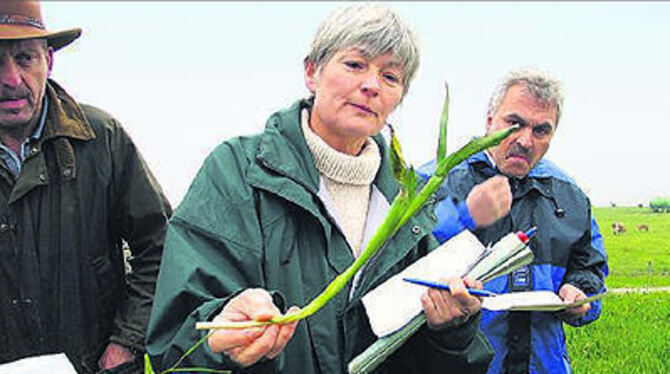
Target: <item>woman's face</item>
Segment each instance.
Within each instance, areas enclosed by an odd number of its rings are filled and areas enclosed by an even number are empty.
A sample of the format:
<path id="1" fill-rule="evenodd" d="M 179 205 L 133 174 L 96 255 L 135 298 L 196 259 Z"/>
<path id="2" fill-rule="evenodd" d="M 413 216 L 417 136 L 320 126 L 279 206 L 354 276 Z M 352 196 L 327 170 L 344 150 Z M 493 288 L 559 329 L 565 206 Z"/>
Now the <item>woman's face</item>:
<path id="1" fill-rule="evenodd" d="M 351 49 L 337 52 L 319 69 L 313 64 L 308 62 L 305 66 L 306 87 L 316 96 L 310 120 L 310 126 L 323 140 L 338 151 L 356 156 L 361 150 L 367 138 L 378 133 L 385 125 L 387 117 L 402 100 L 404 88 L 404 78 L 402 69 L 397 58 L 389 53 L 372 58 L 368 57 L 357 49 Z"/>

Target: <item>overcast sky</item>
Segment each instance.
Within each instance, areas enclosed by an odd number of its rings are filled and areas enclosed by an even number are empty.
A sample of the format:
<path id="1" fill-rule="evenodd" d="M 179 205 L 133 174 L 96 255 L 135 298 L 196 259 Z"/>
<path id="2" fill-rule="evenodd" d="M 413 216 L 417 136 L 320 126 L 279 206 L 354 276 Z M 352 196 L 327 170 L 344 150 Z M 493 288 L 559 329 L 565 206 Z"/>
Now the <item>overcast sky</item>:
<path id="1" fill-rule="evenodd" d="M 404 101 L 389 120 L 398 128 L 407 159 L 417 167 L 435 155 L 437 127 L 444 93 L 444 80 L 449 82 L 452 96 L 449 149 L 454 150 L 473 136 L 483 134 L 487 100 L 496 82 L 507 72 L 516 67 L 533 66 L 553 73 L 564 81 L 567 93 L 564 114 L 547 156 L 576 179 L 595 205 L 648 203 L 654 196 L 670 196 L 670 164 L 668 154 L 670 142 L 670 25 L 670 3 L 529 3 L 389 3 L 416 31 L 422 44 L 421 67 Z M 269 114 L 307 95 L 301 64 L 318 24 L 332 11 L 345 3 L 323 2 L 316 3 L 146 2 L 45 2 L 42 9 L 48 29 L 83 28 L 83 36 L 70 46 L 56 53 L 53 76 L 79 101 L 96 105 L 115 115 L 133 137 L 174 206 L 181 200 L 202 162 L 215 146 L 229 137 L 261 131 Z"/>

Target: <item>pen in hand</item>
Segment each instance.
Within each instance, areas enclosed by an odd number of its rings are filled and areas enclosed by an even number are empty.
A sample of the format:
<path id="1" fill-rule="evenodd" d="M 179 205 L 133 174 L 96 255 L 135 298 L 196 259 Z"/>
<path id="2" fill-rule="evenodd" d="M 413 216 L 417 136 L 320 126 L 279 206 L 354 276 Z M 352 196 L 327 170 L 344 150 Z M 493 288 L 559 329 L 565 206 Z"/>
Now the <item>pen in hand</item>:
<path id="1" fill-rule="evenodd" d="M 435 282 L 413 278 L 403 278 L 404 281 L 415 284 L 437 289 L 450 291 L 449 285 L 443 283 Z M 469 294 L 476 296 L 488 297 L 497 296 L 497 294 L 489 291 L 470 288 L 466 288 Z"/>

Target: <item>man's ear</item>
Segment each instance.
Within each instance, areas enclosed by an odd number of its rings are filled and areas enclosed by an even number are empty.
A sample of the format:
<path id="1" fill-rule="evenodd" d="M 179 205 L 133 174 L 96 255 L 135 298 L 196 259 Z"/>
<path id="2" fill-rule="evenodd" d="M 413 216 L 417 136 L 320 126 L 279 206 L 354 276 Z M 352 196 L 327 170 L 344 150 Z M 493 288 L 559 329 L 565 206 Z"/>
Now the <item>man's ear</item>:
<path id="1" fill-rule="evenodd" d="M 304 68 L 305 84 L 308 90 L 313 94 L 315 93 L 317 82 L 318 76 L 317 70 L 318 70 L 313 62 L 309 61 L 305 57 L 304 64 Z"/>
<path id="2" fill-rule="evenodd" d="M 493 123 L 493 114 L 489 111 L 486 116 L 486 122 L 485 126 L 486 130 L 486 133 L 489 133 L 491 127 Z"/>
<path id="3" fill-rule="evenodd" d="M 50 77 L 52 72 L 53 66 L 53 62 L 54 52 L 53 48 L 49 46 L 46 51 L 45 55 L 47 62 L 48 71 L 47 73 L 47 77 Z"/>

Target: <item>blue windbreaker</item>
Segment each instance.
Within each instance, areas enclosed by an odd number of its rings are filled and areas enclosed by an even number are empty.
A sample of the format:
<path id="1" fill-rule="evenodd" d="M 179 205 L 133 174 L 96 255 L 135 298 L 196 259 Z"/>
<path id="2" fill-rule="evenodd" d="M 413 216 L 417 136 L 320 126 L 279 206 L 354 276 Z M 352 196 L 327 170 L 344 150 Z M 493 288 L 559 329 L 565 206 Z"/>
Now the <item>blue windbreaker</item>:
<path id="1" fill-rule="evenodd" d="M 513 200 L 510 213 L 489 227 L 477 229 L 465 205 L 466 197 L 474 186 L 499 173 L 482 151 L 471 157 L 451 170 L 437 194 L 438 202 L 434 208 L 439 221 L 432 232 L 441 243 L 465 229 L 470 229 L 485 244 L 496 242 L 509 232 L 524 230 L 536 225 L 538 234 L 529 242 L 535 258 L 530 266 L 508 276 L 501 276 L 485 284 L 485 289 L 498 293 L 532 290 L 549 290 L 557 293 L 563 284 L 571 283 L 589 295 L 605 291 L 604 280 L 608 273 L 607 260 L 602 238 L 596 221 L 591 215 L 590 202 L 574 181 L 551 162 L 543 158 L 524 179 L 510 178 Z M 496 312 L 483 310 L 481 327 L 490 340 L 496 354 L 489 368 L 489 373 L 571 373 L 562 321 L 552 312 Z M 601 312 L 601 301 L 591 303 L 592 309 L 582 318 L 567 322 L 574 326 L 585 325 L 597 319 Z M 419 174 L 426 180 L 435 172 L 435 160 L 419 168 Z"/>

